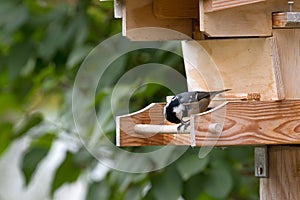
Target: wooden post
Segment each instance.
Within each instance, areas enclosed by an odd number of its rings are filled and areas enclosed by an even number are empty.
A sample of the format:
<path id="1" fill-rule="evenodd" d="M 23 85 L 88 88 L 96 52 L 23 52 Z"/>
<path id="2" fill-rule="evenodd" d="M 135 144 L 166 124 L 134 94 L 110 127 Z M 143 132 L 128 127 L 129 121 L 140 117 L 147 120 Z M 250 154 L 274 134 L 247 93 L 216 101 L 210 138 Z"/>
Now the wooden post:
<path id="1" fill-rule="evenodd" d="M 269 148 L 269 178 L 264 178 L 260 179 L 260 200 L 298 200 L 300 196 L 300 146 L 273 146 Z"/>
<path id="2" fill-rule="evenodd" d="M 260 179 L 260 200 L 274 200 L 278 199 L 291 200 L 298 200 L 300 196 L 300 146 L 271 146 L 269 149 L 269 177 Z M 299 78 L 300 74 L 300 48 L 299 44 L 300 40 L 300 29 L 276 29 L 273 33 L 278 43 L 279 57 L 281 65 L 286 97 L 288 99 L 300 99 L 300 82 Z M 294 128 L 296 132 L 300 132 L 300 125 L 299 121 L 293 122 L 298 125 Z"/>

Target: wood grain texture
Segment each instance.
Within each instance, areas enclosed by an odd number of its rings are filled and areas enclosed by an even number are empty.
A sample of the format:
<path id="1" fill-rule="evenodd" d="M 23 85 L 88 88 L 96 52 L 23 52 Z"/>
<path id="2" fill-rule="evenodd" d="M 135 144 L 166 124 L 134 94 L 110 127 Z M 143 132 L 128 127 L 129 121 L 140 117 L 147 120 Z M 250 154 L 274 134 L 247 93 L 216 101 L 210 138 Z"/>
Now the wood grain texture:
<path id="1" fill-rule="evenodd" d="M 271 146 L 267 149 L 269 149 L 269 178 L 264 178 L 260 179 L 260 200 L 273 200 L 277 199 L 288 200 L 298 200 L 300 195 L 300 150 L 299 146 L 295 147 L 291 146 Z"/>
<path id="2" fill-rule="evenodd" d="M 225 116 L 195 116 L 194 121 L 196 146 L 201 146 L 204 140 L 206 145 L 215 144 L 218 146 L 245 145 L 255 145 L 278 144 L 300 144 L 300 100 L 296 101 L 270 101 L 263 102 L 259 101 L 251 102 L 229 102 L 226 107 L 226 112 Z M 207 124 L 217 119 L 220 121 L 224 117 L 224 125 L 222 135 L 214 134 L 207 134 Z"/>
<path id="3" fill-rule="evenodd" d="M 284 99 L 284 91 L 281 74 L 281 70 L 278 55 L 277 42 L 272 38 L 245 38 L 243 39 L 221 39 L 194 41 L 186 41 L 182 42 L 182 46 L 184 58 L 185 68 L 187 76 L 188 89 L 192 91 L 195 90 L 214 90 L 220 88 L 230 88 L 232 89 L 231 93 L 251 93 L 256 92 L 261 94 L 260 100 L 273 100 Z"/>
<path id="4" fill-rule="evenodd" d="M 264 145 L 267 144 L 300 144 L 300 100 L 288 100 L 284 101 L 269 101 L 229 102 L 226 106 L 226 114 L 221 114 L 217 112 L 204 115 L 195 115 L 191 127 L 194 131 L 195 139 L 190 134 L 159 134 L 153 133 L 153 135 L 139 135 L 134 132 L 134 128 L 135 124 L 166 124 L 162 114 L 163 104 L 152 104 L 148 107 L 138 112 L 131 114 L 117 117 L 117 146 L 150 146 L 173 145 L 218 146 Z M 209 124 L 224 121 L 223 132 L 220 134 L 208 133 Z"/>
<path id="5" fill-rule="evenodd" d="M 123 9 L 122 25 L 122 29 L 123 35 L 131 40 L 138 41 L 143 41 L 174 40 L 180 40 L 191 39 L 193 30 L 192 19 L 160 19 L 155 16 L 153 10 L 153 0 L 142 0 L 144 1 L 136 0 L 124 0 Z M 155 29 L 156 27 L 162 29 Z"/>
<path id="6" fill-rule="evenodd" d="M 212 12 L 220 10 L 228 9 L 230 8 L 237 7 L 250 4 L 266 1 L 267 0 L 206 0 L 205 3 L 205 7 L 206 12 Z"/>
<path id="7" fill-rule="evenodd" d="M 268 1 L 263 1 L 241 6 L 233 7 L 229 9 L 225 9 L 212 12 L 208 6 L 205 6 L 205 0 L 203 4 L 200 4 L 200 30 L 210 37 L 236 37 L 259 36 L 272 36 L 272 13 L 284 10 L 284 9 L 288 10 L 287 1 L 267 0 Z M 293 11 L 300 11 L 300 3 L 295 3 L 293 7 Z"/>
<path id="8" fill-rule="evenodd" d="M 199 0 L 187 0 L 183 1 L 181 0 L 154 0 L 153 4 L 154 14 L 159 18 L 167 19 L 172 18 L 198 18 L 199 16 Z"/>
<path id="9" fill-rule="evenodd" d="M 279 57 L 283 81 L 285 90 L 285 94 L 287 99 L 300 99 L 300 79 L 299 81 L 300 73 L 300 29 L 273 29 L 273 35 L 277 43 Z"/>
<path id="10" fill-rule="evenodd" d="M 118 116 L 116 119 L 117 127 L 117 146 L 152 146 L 171 145 L 169 144 L 176 145 L 190 145 L 190 134 L 159 134 L 155 133 L 146 135 L 143 135 L 135 133 L 134 128 L 136 124 L 151 124 L 162 125 L 167 124 L 163 116 L 163 107 L 166 103 L 159 103 L 155 104 L 151 104 L 143 110 L 123 116 Z"/>

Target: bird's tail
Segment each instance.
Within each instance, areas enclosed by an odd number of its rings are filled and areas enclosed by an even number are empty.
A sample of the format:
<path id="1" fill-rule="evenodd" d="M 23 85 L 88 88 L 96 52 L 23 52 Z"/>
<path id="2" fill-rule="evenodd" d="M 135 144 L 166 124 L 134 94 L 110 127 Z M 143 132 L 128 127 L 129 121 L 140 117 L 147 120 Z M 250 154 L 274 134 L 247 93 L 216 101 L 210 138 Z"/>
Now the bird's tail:
<path id="1" fill-rule="evenodd" d="M 212 99 L 215 95 L 228 91 L 232 90 L 230 89 L 223 89 L 225 90 L 211 91 L 210 93 Z"/>

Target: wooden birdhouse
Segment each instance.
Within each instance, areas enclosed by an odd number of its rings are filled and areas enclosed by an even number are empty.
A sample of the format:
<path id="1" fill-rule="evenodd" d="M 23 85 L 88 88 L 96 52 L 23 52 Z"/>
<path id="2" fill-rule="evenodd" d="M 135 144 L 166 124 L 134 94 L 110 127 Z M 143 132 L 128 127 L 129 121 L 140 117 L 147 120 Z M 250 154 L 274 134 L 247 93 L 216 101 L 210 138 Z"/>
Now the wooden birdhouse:
<path id="1" fill-rule="evenodd" d="M 212 103 L 218 106 L 207 112 L 198 114 L 191 117 L 190 129 L 186 133 L 178 134 L 175 126 L 166 123 L 162 113 L 164 103 L 154 103 L 140 111 L 126 115 L 117 117 L 117 145 L 122 146 L 166 145 L 219 146 L 234 146 L 249 145 L 263 147 L 255 149 L 256 160 L 255 169 L 257 177 L 269 177 L 260 179 L 260 199 L 298 199 L 300 195 L 300 146 L 300 110 L 300 2 L 291 2 L 280 0 L 126 0 L 115 0 L 115 17 L 122 17 L 123 35 L 134 41 L 173 40 L 181 40 L 188 86 L 188 90 L 213 90 L 227 88 L 232 88 L 230 92 L 226 93 L 225 98 L 218 98 Z M 143 29 L 131 32 L 137 28 L 146 28 L 156 27 L 174 30 L 174 33 L 166 34 L 159 32 L 148 32 Z"/>

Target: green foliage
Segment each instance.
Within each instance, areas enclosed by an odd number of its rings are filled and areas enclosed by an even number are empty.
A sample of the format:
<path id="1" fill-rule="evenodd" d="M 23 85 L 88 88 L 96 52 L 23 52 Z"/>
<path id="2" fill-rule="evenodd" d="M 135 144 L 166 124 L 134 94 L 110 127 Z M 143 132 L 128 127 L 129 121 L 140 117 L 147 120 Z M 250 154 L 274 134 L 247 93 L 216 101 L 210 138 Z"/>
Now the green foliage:
<path id="1" fill-rule="evenodd" d="M 76 164 L 76 162 L 74 162 L 74 154 L 68 152 L 67 151 L 66 156 L 63 162 L 57 170 L 53 182 L 51 190 L 51 194 L 53 195 L 56 190 L 61 186 L 66 183 L 70 183 L 75 181 L 78 177 L 79 176 L 81 171 L 81 167 Z"/>
<path id="2" fill-rule="evenodd" d="M 55 135 L 51 133 L 48 133 L 39 138 L 35 138 L 35 139 L 31 141 L 30 147 L 27 150 L 24 155 L 23 160 L 21 163 L 21 169 L 24 175 L 26 185 L 28 185 L 31 179 L 31 178 L 35 171 L 38 165 L 47 154 L 49 151 L 53 141 L 54 141 L 55 137 Z"/>
<path id="3" fill-rule="evenodd" d="M 177 169 L 184 180 L 187 180 L 194 175 L 203 171 L 207 166 L 209 162 L 209 157 L 206 157 L 200 160 L 197 154 L 186 154 L 186 155 L 180 158 L 177 165 L 176 164 Z"/>
<path id="4" fill-rule="evenodd" d="M 0 126 L 0 131 L 1 129 L 0 136 L 0 157 L 1 155 L 7 148 L 11 144 L 13 140 L 12 141 L 13 135 L 13 124 L 7 122 L 5 123 L 1 123 Z"/>
<path id="5" fill-rule="evenodd" d="M 208 176 L 205 185 L 205 190 L 207 193 L 213 197 L 218 198 L 223 198 L 227 197 L 232 188 L 233 183 L 231 175 L 229 171 L 224 168 L 222 169 L 213 169 Z"/>
<path id="6" fill-rule="evenodd" d="M 182 180 L 178 173 L 174 167 L 170 166 L 171 167 L 166 168 L 165 172 L 164 172 L 160 174 L 155 174 L 151 177 L 151 181 L 152 185 L 151 192 L 153 192 L 153 196 L 158 200 L 166 200 L 164 199 L 176 200 L 180 197 L 182 190 Z"/>
<path id="7" fill-rule="evenodd" d="M 106 182 L 102 181 L 103 182 L 93 182 L 90 186 L 87 194 L 86 199 L 91 200 L 97 200 L 101 199 L 102 200 L 109 200 L 109 198 L 111 195 L 111 191 L 109 186 Z"/>
<path id="8" fill-rule="evenodd" d="M 37 112 L 31 114 L 24 119 L 19 126 L 18 125 L 15 131 L 15 137 L 20 137 L 24 135 L 26 133 L 32 128 L 38 125 L 43 121 L 43 117 L 41 113 Z"/>
<path id="9" fill-rule="evenodd" d="M 51 195 L 65 183 L 72 183 L 94 170 L 97 162 L 78 140 L 73 122 L 71 95 L 75 77 L 80 65 L 91 49 L 110 36 L 121 31 L 121 21 L 113 19 L 113 7 L 111 2 L 101 2 L 94 0 L 85 0 L 56 3 L 60 1 L 2 0 L 0 4 L 0 156 L 4 154 L 6 149 L 15 141 L 24 138 L 30 139 L 30 144 L 23 156 L 20 168 L 24 176 L 26 185 L 29 185 L 39 165 L 48 154 L 54 143 L 59 140 L 68 143 L 75 141 L 71 144 L 77 147 L 71 151 L 67 151 L 64 159 L 56 171 L 50 191 Z M 183 156 L 169 166 L 156 172 L 140 174 L 132 174 L 111 170 L 100 180 L 88 179 L 88 187 L 86 196 L 87 200 L 100 199 L 120 200 L 125 199 L 177 199 L 181 197 L 187 200 L 246 199 L 258 199 L 258 182 L 253 176 L 252 164 L 253 160 L 253 152 L 251 147 L 236 147 L 223 150 L 215 149 L 205 158 L 200 160 L 198 156 L 199 148 L 189 148 Z M 180 72 L 184 74 L 182 59 L 172 53 L 151 49 L 145 49 L 131 52 L 115 60 L 106 72 L 103 80 L 98 87 L 94 105 L 98 115 L 102 117 L 101 124 L 106 134 L 113 142 L 115 137 L 115 125 L 111 110 L 107 109 L 110 103 L 110 99 L 114 86 L 122 75 L 136 66 L 148 63 L 159 63 L 171 66 Z M 141 87 L 135 91 L 131 98 L 130 111 L 134 111 L 142 108 L 152 102 L 164 101 L 165 96 L 172 94 L 167 88 L 154 84 L 150 84 Z M 156 165 L 158 161 L 154 158 L 139 162 L 125 157 L 120 159 L 124 166 L 139 168 L 143 164 Z M 137 148 L 127 149 L 137 152 L 154 151 L 157 147 Z M 163 162 L 167 163 L 174 153 L 171 149 L 163 154 Z M 124 94 L 131 92 L 127 85 L 122 85 Z M 137 78 L 135 85 L 140 85 L 141 81 Z"/>

